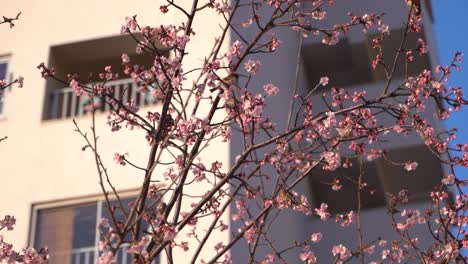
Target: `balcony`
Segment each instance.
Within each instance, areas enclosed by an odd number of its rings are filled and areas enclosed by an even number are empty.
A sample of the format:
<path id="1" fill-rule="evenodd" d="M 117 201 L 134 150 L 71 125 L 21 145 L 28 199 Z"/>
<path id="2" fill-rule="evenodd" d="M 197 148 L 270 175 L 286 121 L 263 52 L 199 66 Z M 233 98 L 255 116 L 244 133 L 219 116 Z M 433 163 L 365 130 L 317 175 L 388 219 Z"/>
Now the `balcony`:
<path id="1" fill-rule="evenodd" d="M 49 93 L 48 101 L 50 104 L 47 108 L 47 119 L 62 119 L 83 116 L 90 112 L 86 106 L 89 102 L 89 98 L 84 96 L 78 97 L 71 87 L 67 87 L 60 89 L 54 90 Z M 123 79 L 107 82 L 106 86 L 112 88 L 114 98 L 121 98 L 123 104 L 131 101 L 133 99 L 138 107 L 142 107 L 154 104 L 154 101 L 151 94 L 148 91 L 147 93 L 141 92 L 142 87 L 139 82 L 135 82 L 131 78 L 127 79 Z M 110 109 L 110 105 L 102 102 L 98 106 L 97 112 L 108 112 Z"/>
<path id="2" fill-rule="evenodd" d="M 92 80 L 97 80 L 97 74 L 104 71 L 105 66 L 112 66 L 113 71 L 122 77 L 127 75 L 123 71 L 121 55 L 123 52 L 130 56 L 133 64 L 148 68 L 153 64 L 153 58 L 144 54 L 137 54 L 135 50 L 136 44 L 135 40 L 131 36 L 125 35 L 114 36 L 63 44 L 51 47 L 48 64 L 54 66 L 57 70 L 56 74 L 63 77 L 70 73 L 76 74 L 83 78 L 77 80 L 83 83 Z M 49 78 L 46 82 L 42 120 L 74 118 L 85 115 L 90 111 L 85 108 L 86 100 L 89 104 L 89 99 L 77 97 L 70 87 L 64 87 L 63 84 Z M 129 102 L 130 98 L 134 100 L 139 107 L 143 106 L 153 104 L 152 96 L 141 92 L 142 87 L 138 82 L 136 83 L 131 79 L 121 79 L 109 82 L 105 85 L 113 88 L 115 97 L 122 97 L 123 103 Z M 98 112 L 105 112 L 110 110 L 110 106 L 103 103 L 99 107 Z"/>
<path id="3" fill-rule="evenodd" d="M 82 264 L 93 264 L 97 263 L 97 260 L 99 252 L 96 247 L 86 247 L 82 248 L 73 249 L 72 251 L 56 253 L 51 255 L 51 260 L 58 261 L 62 261 L 59 263 Z M 126 245 L 118 249 L 115 257 L 116 263 L 121 264 L 128 264 L 132 263 L 132 254 L 127 253 L 128 245 Z M 158 260 L 156 260 L 151 263 L 154 264 L 158 263 Z"/>

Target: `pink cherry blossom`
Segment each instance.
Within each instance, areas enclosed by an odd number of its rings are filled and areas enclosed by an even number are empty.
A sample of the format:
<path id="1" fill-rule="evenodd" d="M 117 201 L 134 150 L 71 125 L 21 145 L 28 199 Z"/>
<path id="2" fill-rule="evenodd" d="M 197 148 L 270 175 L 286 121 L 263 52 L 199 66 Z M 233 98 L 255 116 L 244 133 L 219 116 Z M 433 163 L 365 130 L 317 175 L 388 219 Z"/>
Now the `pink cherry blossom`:
<path id="1" fill-rule="evenodd" d="M 0 220 L 0 230 L 4 228 L 7 228 L 7 230 L 13 230 L 14 227 L 12 227 L 16 224 L 16 220 L 14 216 L 9 215 L 5 215 L 3 220 Z"/>
<path id="2" fill-rule="evenodd" d="M 318 232 L 319 233 L 314 233 L 312 234 L 310 239 L 313 243 L 317 243 L 321 240 L 323 236 L 322 233 Z"/>
<path id="3" fill-rule="evenodd" d="M 304 263 L 309 264 L 313 264 L 317 263 L 317 259 L 314 254 L 310 249 L 310 247 L 306 247 L 302 250 L 304 251 L 299 255 L 299 259 Z"/>
<path id="4" fill-rule="evenodd" d="M 272 84 L 265 84 L 263 87 L 263 88 L 265 92 L 268 96 L 274 96 L 278 94 L 279 92 L 279 88 L 275 86 Z"/>
<path id="5" fill-rule="evenodd" d="M 259 60 L 253 61 L 254 60 L 250 60 L 245 63 L 245 68 L 247 72 L 253 75 L 254 75 L 259 72 L 261 66 L 261 62 Z"/>
<path id="6" fill-rule="evenodd" d="M 325 76 L 326 77 L 321 77 L 320 80 L 320 85 L 324 86 L 328 85 L 329 79 L 329 78 Z"/>
<path id="7" fill-rule="evenodd" d="M 69 86 L 73 89 L 77 96 L 82 96 L 84 94 L 84 90 L 83 89 L 76 80 L 72 79 L 69 84 L 71 85 Z"/>
<path id="8" fill-rule="evenodd" d="M 319 217 L 320 215 L 321 220 L 326 220 L 330 217 L 330 213 L 328 211 L 328 205 L 324 203 L 322 203 L 320 207 L 321 208 L 315 208 L 315 215 L 316 213 Z"/>
<path id="9" fill-rule="evenodd" d="M 417 162 L 413 162 L 409 161 L 407 162 L 406 162 L 404 166 L 405 170 L 409 171 L 413 171 L 414 170 L 418 167 L 418 163 Z"/>
<path id="10" fill-rule="evenodd" d="M 118 153 L 114 153 L 114 161 L 118 164 L 124 166 L 126 165 L 125 159 L 125 155 L 120 154 Z"/>

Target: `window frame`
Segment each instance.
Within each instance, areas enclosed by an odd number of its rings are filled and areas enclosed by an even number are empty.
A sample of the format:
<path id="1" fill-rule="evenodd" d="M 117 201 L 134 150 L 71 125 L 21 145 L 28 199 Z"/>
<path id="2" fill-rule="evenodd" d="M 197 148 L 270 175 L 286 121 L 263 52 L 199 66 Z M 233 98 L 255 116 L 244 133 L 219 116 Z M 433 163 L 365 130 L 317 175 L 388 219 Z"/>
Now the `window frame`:
<path id="1" fill-rule="evenodd" d="M 388 194 L 397 195 L 401 189 L 406 189 L 410 191 L 409 203 L 413 203 L 430 200 L 429 193 L 433 190 L 431 186 L 436 186 L 442 179 L 446 173 L 442 162 L 437 159 L 424 144 L 417 144 L 413 145 L 407 145 L 389 149 L 386 155 L 392 161 L 399 164 L 399 165 L 389 163 L 383 155 L 371 161 L 364 161 L 362 165 L 374 163 L 376 171 L 376 178 L 380 187 L 384 194 L 383 198 L 385 203 L 379 206 L 365 206 L 361 208 L 361 211 L 386 208 L 390 205 L 390 198 Z M 321 202 L 325 202 L 323 198 L 317 199 L 313 189 L 316 188 L 317 180 L 313 177 L 317 177 L 317 171 L 312 171 L 309 175 L 307 180 L 308 196 L 314 207 L 319 207 Z M 417 162 L 420 165 L 413 171 L 407 171 L 403 168 L 403 164 L 412 158 L 414 157 L 413 161 Z M 328 209 L 334 214 L 343 214 L 355 209 L 350 208 L 345 210 L 332 212 L 333 208 Z M 426 168 L 431 166 L 432 175 L 425 174 Z M 422 176 L 426 180 L 424 185 L 420 184 Z M 340 191 L 336 191 L 336 197 L 343 195 Z M 317 219 L 317 215 L 313 215 L 313 219 Z M 340 173 L 336 170 L 330 173 Z M 402 153 L 408 153 L 407 157 Z M 416 186 L 421 188 L 415 190 Z M 403 183 L 402 179 L 407 181 Z M 328 188 L 328 186 L 322 185 Z"/>
<path id="2" fill-rule="evenodd" d="M 1 56 L 0 57 L 0 64 L 5 63 L 6 63 L 5 78 L 5 79 L 7 82 L 7 83 L 11 82 L 11 69 L 10 71 L 11 65 L 11 55 L 7 55 L 9 54 Z M 4 119 L 5 117 L 5 105 L 7 91 L 11 90 L 8 88 L 4 90 L 3 91 L 2 96 L 0 96 L 0 119 Z"/>
<path id="3" fill-rule="evenodd" d="M 329 188 L 330 190 L 327 190 L 328 194 L 334 193 L 334 196 L 339 197 L 343 197 L 343 192 L 337 191 L 331 191 L 331 186 L 320 182 L 321 179 L 322 181 L 323 173 L 330 173 L 326 176 L 331 176 L 338 179 L 342 182 L 342 185 L 346 185 L 347 179 L 343 179 L 343 176 L 337 177 L 335 176 L 343 173 L 339 170 L 341 169 L 345 170 L 342 172 L 351 172 L 357 179 L 360 170 L 359 165 L 360 167 L 359 159 L 352 159 L 353 168 L 343 168 L 341 167 L 333 171 L 322 170 L 320 166 L 317 170 L 313 170 L 308 176 L 307 184 L 308 192 L 308 197 L 315 208 L 320 206 L 321 203 L 332 204 L 326 201 L 332 196 L 326 196 L 320 197 L 320 193 L 315 193 L 316 188 Z M 367 177 L 366 172 L 368 173 L 370 168 L 374 166 L 374 179 L 373 179 L 378 186 L 371 185 L 371 187 L 376 187 L 382 196 L 383 197 L 376 196 L 375 199 L 381 200 L 378 205 L 361 204 L 361 211 L 365 211 L 384 208 L 388 205 L 388 200 L 385 192 L 385 188 L 383 180 L 385 176 L 380 163 L 380 159 L 369 161 L 366 160 L 362 162 L 365 177 Z M 351 208 L 343 208 L 341 211 L 331 207 L 329 209 L 332 214 L 345 214 L 351 211 L 357 211 L 357 208 L 349 207 Z M 342 164 L 345 162 L 346 158 L 341 159 Z M 316 219 L 317 215 L 313 214 L 313 218 Z M 366 201 L 372 199 L 370 195 Z M 329 178 L 330 182 L 333 178 Z M 368 192 L 368 190 L 364 190 L 364 192 Z M 346 186 L 342 187 L 346 189 Z"/>
<path id="4" fill-rule="evenodd" d="M 92 195 L 80 196 L 71 198 L 59 199 L 47 201 L 42 202 L 32 203 L 31 208 L 29 229 L 28 240 L 28 245 L 33 247 L 35 242 L 37 232 L 36 231 L 38 216 L 38 210 L 45 210 L 57 208 L 70 207 L 96 203 L 97 208 L 96 213 L 96 228 L 94 252 L 94 263 L 96 263 L 99 256 L 98 244 L 100 236 L 98 230 L 100 220 L 103 215 L 103 207 L 105 203 L 105 196 L 102 194 Z M 124 199 L 138 196 L 140 189 L 131 189 L 119 192 L 119 198 Z M 113 194 L 109 194 L 108 198 L 112 200 L 117 197 Z"/>

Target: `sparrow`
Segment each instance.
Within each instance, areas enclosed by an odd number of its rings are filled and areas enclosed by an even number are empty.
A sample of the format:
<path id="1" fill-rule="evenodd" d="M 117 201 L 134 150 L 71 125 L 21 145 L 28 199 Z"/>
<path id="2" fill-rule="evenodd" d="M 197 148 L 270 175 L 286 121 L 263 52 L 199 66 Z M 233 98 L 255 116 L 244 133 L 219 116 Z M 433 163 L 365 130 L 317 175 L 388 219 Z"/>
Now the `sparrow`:
<path id="1" fill-rule="evenodd" d="M 421 13 L 421 0 L 405 0 L 410 11 L 413 11 L 416 16 L 420 15 Z"/>
<path id="2" fill-rule="evenodd" d="M 280 188 L 279 195 L 279 199 L 293 205 L 300 205 L 300 204 L 296 199 L 293 194 L 286 190 L 284 185 L 281 185 Z"/>
<path id="3" fill-rule="evenodd" d="M 222 93 L 227 90 L 229 90 L 229 88 L 232 84 L 233 85 L 237 84 L 238 79 L 238 75 L 235 73 L 233 73 L 220 80 L 219 81 L 218 85 L 210 89 L 210 92 L 214 92 L 214 91 L 218 90 Z"/>
<path id="4" fill-rule="evenodd" d="M 236 98 L 235 100 L 232 96 L 231 98 L 227 99 L 225 102 L 224 106 L 230 109 L 235 109 L 235 108 L 237 104 Z"/>
<path id="5" fill-rule="evenodd" d="M 167 204 L 164 202 L 160 202 L 157 207 L 157 212 L 158 216 L 163 216 L 166 209 L 167 208 Z"/>

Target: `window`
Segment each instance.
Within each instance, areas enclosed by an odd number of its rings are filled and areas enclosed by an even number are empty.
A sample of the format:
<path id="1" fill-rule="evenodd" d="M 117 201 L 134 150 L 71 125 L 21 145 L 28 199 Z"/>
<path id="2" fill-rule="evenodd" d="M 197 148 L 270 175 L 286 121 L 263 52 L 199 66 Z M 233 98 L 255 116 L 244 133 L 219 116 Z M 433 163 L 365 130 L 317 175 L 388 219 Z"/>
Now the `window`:
<path id="1" fill-rule="evenodd" d="M 382 46 L 383 52 L 387 65 L 393 64 L 394 59 L 400 46 L 405 29 L 396 29 L 391 31 L 390 35 L 385 37 L 382 42 Z M 408 66 L 407 72 L 410 77 L 421 73 L 425 69 L 430 69 L 430 60 L 428 54 L 423 54 L 421 57 L 418 52 L 413 52 L 414 60 Z M 418 38 L 426 39 L 425 38 L 424 28 L 421 32 L 408 34 L 405 45 L 402 49 L 415 49 Z M 395 71 L 393 74 L 395 78 L 405 78 L 406 70 L 405 63 L 406 65 L 406 56 L 401 53 Z M 373 79 L 374 81 L 387 79 L 384 69 L 382 67 L 378 67 L 372 71 Z M 377 50 L 372 48 L 372 40 L 380 35 L 378 34 L 368 35 L 368 50 L 370 58 L 374 58 L 377 54 Z"/>
<path id="2" fill-rule="evenodd" d="M 121 98 L 124 104 L 133 99 L 136 106 L 143 106 L 152 105 L 155 101 L 151 95 L 149 86 L 147 89 L 140 83 L 135 81 L 123 72 L 121 53 L 126 53 L 130 56 L 133 65 L 139 65 L 147 68 L 153 65 L 153 59 L 144 53 L 142 54 L 136 54 L 135 48 L 136 44 L 135 40 L 129 35 L 116 36 L 77 42 L 54 46 L 50 48 L 49 64 L 54 65 L 57 69 L 57 74 L 65 76 L 68 73 L 74 73 L 78 74 L 80 83 L 97 83 L 103 81 L 97 76 L 102 72 L 106 66 L 112 66 L 113 71 L 118 74 L 120 79 L 107 82 L 106 85 L 111 88 L 115 97 Z M 85 115 L 90 102 L 90 99 L 85 95 L 78 98 L 72 88 L 53 80 L 47 80 L 46 85 L 46 93 L 43 112 L 43 119 L 61 119 Z M 110 106 L 101 101 L 98 105 L 98 112 L 110 111 Z"/>
<path id="3" fill-rule="evenodd" d="M 32 243 L 37 248 L 44 246 L 48 246 L 50 253 L 50 263 L 73 264 L 91 264 L 96 263 L 99 253 L 97 246 L 98 241 L 100 240 L 98 226 L 100 219 L 104 217 L 109 219 L 109 213 L 103 200 L 91 200 L 85 202 L 51 207 L 46 205 L 36 206 L 34 208 Z M 127 247 L 123 247 L 117 252 L 116 259 L 117 263 L 127 264 L 131 262 L 131 254 L 127 254 Z M 134 198 L 126 198 L 121 200 L 124 206 L 126 206 L 125 210 L 129 210 L 129 203 L 134 201 Z M 117 201 L 111 201 L 111 207 L 118 206 Z M 117 220 L 121 219 L 123 221 L 122 215 L 115 213 Z"/>
<path id="4" fill-rule="evenodd" d="M 0 57 L 0 81 L 5 80 L 8 82 L 8 67 L 9 61 L 7 57 Z M 4 114 L 4 108 L 6 89 L 1 92 L 0 101 L 0 116 L 3 116 Z"/>
<path id="5" fill-rule="evenodd" d="M 415 171 L 408 172 L 401 166 L 391 164 L 382 158 L 369 162 L 362 162 L 363 180 L 367 185 L 361 193 L 361 209 L 367 209 L 385 206 L 388 201 L 388 194 L 396 195 L 403 188 L 408 190 L 410 194 L 410 202 L 426 199 L 429 199 L 429 193 L 435 186 L 439 185 L 443 175 L 441 163 L 425 145 L 420 145 L 391 150 L 387 155 L 392 162 L 403 163 L 409 160 L 417 162 L 419 165 Z M 311 174 L 309 178 L 312 199 L 317 208 L 322 203 L 328 204 L 330 212 L 335 213 L 344 213 L 357 209 L 358 202 L 357 197 L 357 182 L 360 172 L 360 163 L 356 160 L 351 160 L 353 166 L 349 168 L 340 168 L 334 171 L 314 170 Z M 342 187 L 339 191 L 333 191 L 330 184 L 335 178 L 339 180 Z"/>
<path id="6" fill-rule="evenodd" d="M 396 195 L 403 187 L 409 191 L 410 195 L 410 199 L 414 200 L 429 199 L 429 192 L 433 190 L 435 186 L 439 186 L 443 175 L 443 169 L 440 160 L 425 146 L 417 146 L 392 150 L 388 155 L 391 160 L 395 162 L 402 163 L 411 160 L 417 162 L 418 166 L 415 171 L 408 172 L 399 166 L 394 166 L 384 161 L 380 160 L 381 168 L 385 175 L 382 180 L 386 192 Z"/>
<path id="7" fill-rule="evenodd" d="M 346 38 L 341 39 L 336 45 L 331 46 L 319 43 L 305 45 L 302 49 L 302 56 L 304 67 L 304 72 L 308 80 L 309 86 L 313 87 L 318 84 L 321 77 L 326 76 L 332 77 L 330 81 L 330 85 L 340 87 L 364 84 L 387 79 L 384 69 L 378 66 L 374 71 L 371 66 L 373 60 L 377 54 L 377 50 L 372 48 L 373 44 L 372 40 L 381 34 L 369 34 L 366 41 L 353 43 Z M 395 29 L 391 31 L 390 35 L 385 37 L 382 43 L 384 58 L 387 65 L 392 64 L 399 46 L 405 29 Z M 408 74 L 411 75 L 419 74 L 423 69 L 430 69 L 430 62 L 428 54 L 421 56 L 416 52 L 414 52 L 414 61 L 408 65 Z M 409 34 L 407 38 L 405 49 L 415 49 L 418 38 L 424 38 L 425 34 L 423 29 L 422 32 Z M 404 78 L 406 69 L 405 66 L 406 57 L 403 53 L 399 58 L 394 77 L 399 78 Z"/>
<path id="8" fill-rule="evenodd" d="M 305 73 L 309 83 L 312 87 L 319 83 L 320 77 L 327 76 L 333 77 L 329 83 L 334 86 L 341 86 L 354 85 L 371 82 L 372 80 L 372 71 L 369 63 L 370 61 L 366 43 L 350 43 L 348 39 L 343 39 L 334 46 L 325 45 L 320 43 L 304 46 L 302 50 Z"/>
<path id="9" fill-rule="evenodd" d="M 345 168 L 341 167 L 334 171 L 328 171 L 320 170 L 313 172 L 310 178 L 311 182 L 312 197 L 317 207 L 322 203 L 328 204 L 330 213 L 346 213 L 352 210 L 356 211 L 358 207 L 358 203 L 357 184 L 361 170 L 360 163 L 355 159 L 351 159 L 352 166 Z M 365 188 L 361 190 L 361 208 L 375 208 L 385 205 L 385 194 L 380 179 L 379 169 L 376 162 L 362 162 L 362 181 L 367 184 Z M 337 191 L 332 190 L 331 185 L 325 183 L 331 183 L 335 179 L 340 180 L 341 189 Z"/>

